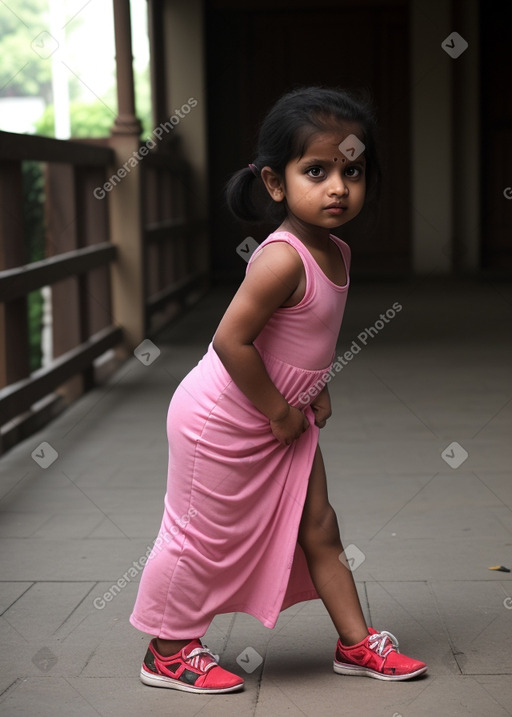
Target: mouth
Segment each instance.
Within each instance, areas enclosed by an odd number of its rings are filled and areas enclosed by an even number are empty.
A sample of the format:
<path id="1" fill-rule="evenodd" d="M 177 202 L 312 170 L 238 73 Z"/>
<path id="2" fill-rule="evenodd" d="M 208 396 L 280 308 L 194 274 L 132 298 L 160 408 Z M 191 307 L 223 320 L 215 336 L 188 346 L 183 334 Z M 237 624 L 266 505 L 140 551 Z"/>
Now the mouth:
<path id="1" fill-rule="evenodd" d="M 326 211 L 331 214 L 335 215 L 339 215 L 346 211 L 347 207 L 342 205 L 334 204 L 333 204 L 326 207 L 325 206 L 325 211 Z"/>

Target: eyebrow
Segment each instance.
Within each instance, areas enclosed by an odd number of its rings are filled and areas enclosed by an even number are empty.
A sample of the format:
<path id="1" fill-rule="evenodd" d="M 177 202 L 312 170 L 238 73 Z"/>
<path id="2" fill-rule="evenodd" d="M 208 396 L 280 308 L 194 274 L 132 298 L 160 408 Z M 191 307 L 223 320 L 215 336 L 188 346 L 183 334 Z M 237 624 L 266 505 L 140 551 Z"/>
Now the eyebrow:
<path id="1" fill-rule="evenodd" d="M 322 159 L 313 157 L 314 158 L 308 158 L 307 156 L 300 158 L 299 163 L 310 164 L 326 164 L 324 163 L 332 164 L 334 163 L 333 159 L 326 158 Z M 345 157 L 349 163 L 366 162 L 366 158 L 363 153 L 354 160 L 350 160 L 345 154 Z"/>

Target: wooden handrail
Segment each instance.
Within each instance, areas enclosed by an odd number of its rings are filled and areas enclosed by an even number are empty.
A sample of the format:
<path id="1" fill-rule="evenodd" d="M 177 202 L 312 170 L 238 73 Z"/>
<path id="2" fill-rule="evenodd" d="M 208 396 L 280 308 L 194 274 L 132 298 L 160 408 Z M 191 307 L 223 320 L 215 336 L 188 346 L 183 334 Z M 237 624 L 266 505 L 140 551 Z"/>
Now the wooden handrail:
<path id="1" fill-rule="evenodd" d="M 117 253 L 117 247 L 107 242 L 68 252 L 20 267 L 0 272 L 0 302 L 10 301 L 25 296 L 30 292 L 43 286 L 55 283 L 71 276 L 79 275 L 115 260 Z"/>
<path id="2" fill-rule="evenodd" d="M 52 138 L 34 135 L 19 134 L 0 131 L 0 157 L 4 160 L 27 160 L 43 162 L 51 162 L 90 166 L 106 166 L 113 165 L 115 160 L 114 151 L 110 148 L 84 142 L 76 142 L 72 140 L 59 140 Z"/>
<path id="3" fill-rule="evenodd" d="M 146 242 L 148 244 L 164 241 L 182 236 L 187 231 L 189 226 L 185 220 L 180 218 L 151 224 L 147 225 L 144 230 Z"/>
<path id="4" fill-rule="evenodd" d="M 179 218 L 150 224 L 145 227 L 144 231 L 147 244 L 170 240 L 186 236 L 191 236 L 199 232 L 204 231 L 207 226 L 206 222 L 202 221 L 192 222 Z"/>
<path id="5" fill-rule="evenodd" d="M 181 301 L 185 295 L 193 289 L 199 286 L 202 282 L 207 280 L 207 272 L 198 272 L 187 276 L 180 280 L 175 282 L 158 293 L 153 295 L 146 300 L 146 309 L 149 316 L 162 308 L 171 301 Z"/>
<path id="6" fill-rule="evenodd" d="M 169 154 L 162 152 L 151 151 L 145 156 L 144 163 L 144 169 L 156 169 L 160 168 L 171 174 L 184 175 L 188 172 L 189 166 L 186 160 L 179 156 Z M 143 141 L 140 146 L 144 145 Z"/>
<path id="7" fill-rule="evenodd" d="M 123 206 L 94 203 L 87 194 L 93 182 L 97 182 L 122 160 L 126 148 L 119 148 L 112 139 L 112 148 L 92 141 L 56 140 L 52 138 L 0 131 L 0 166 L 4 172 L 4 184 L 9 188 L 12 174 L 20 186 L 20 165 L 24 160 L 49 163 L 54 195 L 58 193 L 59 181 L 71 181 L 73 192 L 64 191 L 60 200 L 76 203 L 75 211 L 83 210 L 88 215 L 85 228 L 72 237 L 65 247 L 71 250 L 22 266 L 23 253 L 4 263 L 11 268 L 0 271 L 0 298 L 7 318 L 2 329 L 10 354 L 4 353 L 0 359 L 10 361 L 3 379 L 8 385 L 0 390 L 0 424 L 6 432 L 17 431 L 38 408 L 34 404 L 57 391 L 75 400 L 67 382 L 74 377 L 81 378 L 76 384 L 79 393 L 93 386 L 97 378 L 94 361 L 110 349 L 123 344 L 117 358 L 128 355 L 145 327 L 153 329 L 167 305 L 186 307 L 186 297 L 196 295 L 208 282 L 208 272 L 202 269 L 203 259 L 198 262 L 192 239 L 205 233 L 205 221 L 190 222 L 190 166 L 180 153 L 178 139 L 171 140 L 165 152 L 141 151 L 140 180 L 147 196 L 128 192 L 126 201 L 140 201 L 154 222 L 145 224 L 143 214 L 132 224 L 143 235 L 127 243 L 112 229 L 113 219 L 123 214 Z M 55 284 L 52 298 L 55 321 L 53 341 L 58 357 L 48 365 L 29 374 L 27 354 L 27 296 L 42 287 Z M 129 314 L 133 307 L 133 278 L 126 268 L 132 245 L 137 246 L 139 266 L 151 289 L 151 297 L 141 293 L 141 307 L 135 322 Z M 114 319 L 94 313 L 92 286 L 96 288 Z M 59 294 L 59 282 L 77 276 L 68 307 L 66 294 Z M 6 224 L 2 240 L 15 243 L 16 237 L 10 224 Z M 124 282 L 124 309 L 120 312 L 119 274 Z M 113 271 L 86 275 L 99 267 L 107 267 L 112 264 Z M 58 215 L 51 228 L 57 232 L 61 219 Z M 101 243 L 73 248 L 94 240 L 95 236 Z M 14 418 L 19 419 L 15 429 L 6 425 Z M 72 165 L 60 171 L 51 164 Z M 26 358 L 20 370 L 13 370 L 13 365 L 20 367 L 22 355 Z M 67 327 L 71 320 L 74 330 L 68 334 Z M 174 191 L 170 211 L 167 203 Z M 110 320 L 112 325 L 96 330 Z M 140 141 L 134 137 L 134 147 Z M 107 241 L 112 236 L 116 242 Z"/>
<path id="8" fill-rule="evenodd" d="M 93 335 L 88 340 L 55 359 L 50 366 L 38 370 L 29 377 L 8 386 L 0 391 L 0 423 L 5 423 L 30 408 L 34 403 L 52 392 L 60 385 L 78 373 L 90 367 L 94 359 L 98 357 L 121 342 L 123 338 L 123 331 L 118 327 L 108 327 Z"/>

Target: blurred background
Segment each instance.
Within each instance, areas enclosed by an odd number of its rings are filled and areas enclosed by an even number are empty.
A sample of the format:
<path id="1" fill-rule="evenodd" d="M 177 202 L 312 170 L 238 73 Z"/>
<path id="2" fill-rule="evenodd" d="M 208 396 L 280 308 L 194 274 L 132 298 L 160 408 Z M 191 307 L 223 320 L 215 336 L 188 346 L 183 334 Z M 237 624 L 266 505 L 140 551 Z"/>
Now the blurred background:
<path id="1" fill-rule="evenodd" d="M 107 376 L 146 338 L 183 312 L 218 283 L 237 284 L 246 267 L 235 249 L 250 236 L 260 243 L 273 227 L 245 225 L 232 219 L 225 206 L 224 187 L 230 174 L 253 160 L 258 127 L 270 105 L 287 90 L 307 83 L 368 91 L 376 108 L 384 179 L 379 211 L 365 212 L 341 231 L 353 251 L 352 276 L 359 280 L 400 281 L 435 278 L 492 282 L 508 280 L 512 266 L 512 76 L 511 47 L 512 3 L 502 0 L 321 0 L 317 2 L 201 0 L 10 0 L 0 3 L 0 375 L 1 451 L 6 449 Z"/>

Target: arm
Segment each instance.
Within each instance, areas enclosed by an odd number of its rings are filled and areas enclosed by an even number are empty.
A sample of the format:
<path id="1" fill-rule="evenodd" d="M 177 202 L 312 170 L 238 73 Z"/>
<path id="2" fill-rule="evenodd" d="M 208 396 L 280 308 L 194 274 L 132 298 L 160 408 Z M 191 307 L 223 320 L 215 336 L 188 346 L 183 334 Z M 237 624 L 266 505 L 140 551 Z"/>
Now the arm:
<path id="1" fill-rule="evenodd" d="M 235 383 L 260 412 L 269 419 L 272 432 L 282 444 L 289 444 L 310 426 L 301 410 L 289 405 L 270 379 L 260 355 L 253 342 L 277 308 L 292 294 L 298 286 L 304 271 L 301 259 L 292 247 L 285 243 L 267 245 L 254 259 L 249 271 L 223 317 L 213 339 L 213 347 Z"/>
<path id="2" fill-rule="evenodd" d="M 332 415 L 330 396 L 327 383 L 310 404 L 315 414 L 315 423 L 319 428 L 323 428 L 326 424 L 327 419 Z"/>

